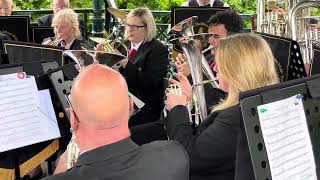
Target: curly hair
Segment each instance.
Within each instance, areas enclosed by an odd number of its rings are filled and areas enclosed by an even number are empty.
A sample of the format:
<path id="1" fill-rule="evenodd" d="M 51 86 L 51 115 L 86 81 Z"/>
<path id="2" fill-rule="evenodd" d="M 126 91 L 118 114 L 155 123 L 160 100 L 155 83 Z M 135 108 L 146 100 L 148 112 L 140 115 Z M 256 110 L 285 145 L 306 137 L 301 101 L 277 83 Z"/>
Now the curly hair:
<path id="1" fill-rule="evenodd" d="M 236 12 L 227 10 L 229 11 L 221 11 L 217 13 L 210 17 L 210 18 L 208 21 L 208 25 L 210 26 L 214 25 L 212 26 L 223 24 L 225 27 L 227 31 L 228 35 L 230 35 L 242 32 L 243 30 L 243 21 L 241 17 Z"/>

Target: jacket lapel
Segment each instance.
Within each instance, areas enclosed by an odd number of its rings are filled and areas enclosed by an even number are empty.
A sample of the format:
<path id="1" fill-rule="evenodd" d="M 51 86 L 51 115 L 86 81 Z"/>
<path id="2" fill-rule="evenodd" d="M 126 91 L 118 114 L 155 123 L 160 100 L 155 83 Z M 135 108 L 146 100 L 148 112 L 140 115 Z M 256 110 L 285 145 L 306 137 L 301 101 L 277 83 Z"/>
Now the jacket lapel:
<path id="1" fill-rule="evenodd" d="M 141 44 L 136 53 L 133 59 L 133 60 L 130 61 L 134 64 L 136 64 L 141 58 L 142 60 L 142 58 L 146 51 L 146 50 L 145 46 L 146 48 L 146 43 L 142 43 L 144 44 Z"/>

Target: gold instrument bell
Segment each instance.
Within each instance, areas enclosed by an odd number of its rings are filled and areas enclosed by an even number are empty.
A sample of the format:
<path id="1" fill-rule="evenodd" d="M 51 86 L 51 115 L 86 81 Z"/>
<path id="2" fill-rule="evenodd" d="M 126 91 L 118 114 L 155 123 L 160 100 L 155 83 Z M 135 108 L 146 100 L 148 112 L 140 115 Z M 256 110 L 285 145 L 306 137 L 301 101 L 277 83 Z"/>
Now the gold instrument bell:
<path id="1" fill-rule="evenodd" d="M 107 10 L 109 13 L 123 21 L 124 20 L 126 19 L 128 13 L 124 11 L 110 7 L 108 7 Z"/>
<path id="2" fill-rule="evenodd" d="M 112 66 L 122 60 L 128 57 L 128 51 L 127 47 L 123 44 L 119 42 L 113 41 L 115 42 L 107 43 L 103 46 L 102 51 L 100 51 L 97 53 L 96 54 L 96 59 L 99 63 L 100 64 L 104 64 L 111 67 Z"/>
<path id="3" fill-rule="evenodd" d="M 112 47 L 108 42 L 107 45 L 100 51 L 88 50 L 84 48 L 82 49 L 84 50 L 68 50 L 64 52 L 64 53 L 75 61 L 80 69 L 81 69 L 91 64 L 97 63 L 106 65 L 110 67 L 114 66 L 116 64 L 120 61 L 126 58 L 126 56 L 122 54 L 117 50 Z"/>

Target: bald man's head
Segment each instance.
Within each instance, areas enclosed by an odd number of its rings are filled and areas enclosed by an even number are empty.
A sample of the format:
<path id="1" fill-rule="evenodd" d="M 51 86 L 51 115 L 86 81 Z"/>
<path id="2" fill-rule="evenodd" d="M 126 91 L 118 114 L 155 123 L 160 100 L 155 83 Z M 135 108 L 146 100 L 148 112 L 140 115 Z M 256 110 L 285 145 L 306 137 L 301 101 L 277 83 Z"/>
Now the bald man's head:
<path id="1" fill-rule="evenodd" d="M 11 0 L 0 0 L 0 16 L 10 16 L 12 13 L 13 5 L 13 1 Z"/>
<path id="2" fill-rule="evenodd" d="M 128 93 L 128 89 L 126 81 L 120 73 L 106 66 L 97 64 L 87 66 L 84 70 L 82 70 L 79 74 L 73 84 L 71 92 L 71 98 L 72 104 L 74 111 L 78 117 L 80 122 L 85 124 L 89 127 L 100 129 L 112 128 L 124 123 L 128 124 L 128 120 L 130 115 L 130 105 Z"/>
<path id="3" fill-rule="evenodd" d="M 53 0 L 52 3 L 52 8 L 55 15 L 58 11 L 59 11 L 66 8 L 69 8 L 70 6 L 69 0 Z"/>

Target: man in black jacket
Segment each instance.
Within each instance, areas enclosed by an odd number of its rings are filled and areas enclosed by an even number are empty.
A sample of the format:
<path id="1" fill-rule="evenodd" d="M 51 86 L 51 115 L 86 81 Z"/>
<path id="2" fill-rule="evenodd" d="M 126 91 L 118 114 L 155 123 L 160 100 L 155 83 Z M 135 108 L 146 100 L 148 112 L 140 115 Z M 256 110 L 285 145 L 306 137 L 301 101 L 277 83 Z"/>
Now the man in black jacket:
<path id="1" fill-rule="evenodd" d="M 216 47 L 219 45 L 220 39 L 224 38 L 233 34 L 241 33 L 243 29 L 243 22 L 240 16 L 236 12 L 232 11 L 221 11 L 210 17 L 208 21 L 208 33 L 212 33 L 208 41 L 211 46 Z M 219 90 L 212 88 L 211 84 L 205 84 L 205 90 L 206 100 L 208 108 L 209 108 L 218 103 L 220 99 L 224 97 L 223 93 Z M 179 54 L 176 63 L 178 71 L 179 71 L 190 80 L 192 79 L 191 76 L 189 64 L 183 54 Z M 212 68 L 215 64 L 214 59 L 209 62 Z M 211 48 L 211 52 L 214 58 L 215 48 Z"/>
<path id="2" fill-rule="evenodd" d="M 128 126 L 128 121 L 133 109 L 133 104 L 132 100 L 128 95 L 128 87 L 125 79 L 120 73 L 106 66 L 98 64 L 88 66 L 80 72 L 73 84 L 71 92 L 70 122 L 74 136 L 80 150 L 80 155 L 73 167 L 66 172 L 66 153 L 60 158 L 56 172 L 57 174 L 46 179 L 47 180 L 66 180 L 70 179 L 85 180 L 108 180 L 132 180 L 152 179 L 155 180 L 188 180 L 189 167 L 186 153 L 182 146 L 176 142 L 155 142 L 147 145 L 139 146 L 130 139 L 130 134 Z"/>
<path id="3" fill-rule="evenodd" d="M 41 17 L 38 19 L 38 25 L 41 26 L 46 26 L 51 27 L 53 17 L 56 13 L 62 9 L 69 8 L 70 8 L 70 5 L 69 0 L 53 0 L 52 3 L 53 14 L 49 14 Z M 85 22 L 81 19 L 79 19 L 79 24 L 80 30 L 82 33 L 83 38 L 84 36 L 84 32 L 86 31 L 86 27 Z"/>
<path id="4" fill-rule="evenodd" d="M 52 3 L 53 14 L 46 15 L 39 18 L 38 21 L 38 25 L 41 26 L 51 26 L 53 17 L 54 15 L 55 14 L 62 9 L 69 8 L 70 5 L 69 0 L 53 0 Z"/>

